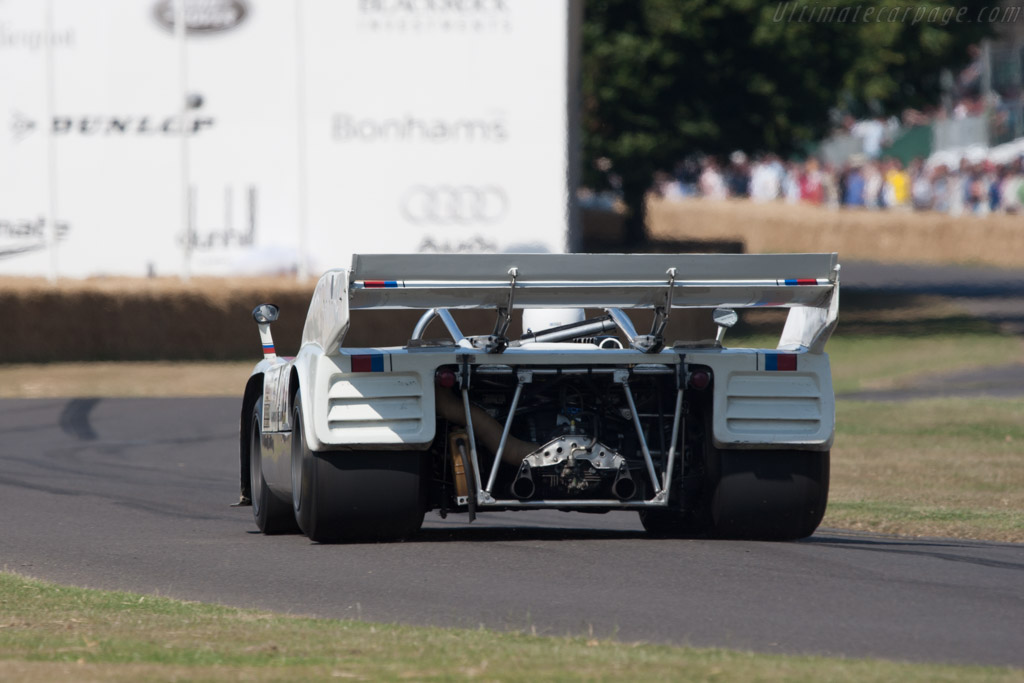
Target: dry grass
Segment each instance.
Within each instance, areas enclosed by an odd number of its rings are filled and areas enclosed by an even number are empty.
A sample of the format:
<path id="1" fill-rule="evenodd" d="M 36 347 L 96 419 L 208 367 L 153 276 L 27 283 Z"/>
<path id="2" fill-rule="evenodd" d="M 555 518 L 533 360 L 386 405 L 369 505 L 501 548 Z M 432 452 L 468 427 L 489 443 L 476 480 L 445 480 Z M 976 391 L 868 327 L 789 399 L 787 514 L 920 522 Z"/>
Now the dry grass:
<path id="1" fill-rule="evenodd" d="M 824 526 L 913 535 L 985 539 L 1010 542 L 1024 542 L 1024 399 L 940 399 L 902 403 L 840 402 L 837 408 L 837 433 L 832 455 L 832 486 Z"/>
<path id="2" fill-rule="evenodd" d="M 932 384 L 948 374 L 983 370 L 987 368 L 1024 364 L 1024 340 L 1013 336 L 979 332 L 949 333 L 917 337 L 898 333 L 894 334 L 864 335 L 835 335 L 826 348 L 830 357 L 834 390 L 837 395 L 869 390 L 902 390 Z M 777 343 L 777 336 L 753 335 L 732 339 L 726 338 L 726 345 L 736 347 L 771 348 Z"/>
<path id="3" fill-rule="evenodd" d="M 228 362 L 115 362 L 24 364 L 0 365 L 0 398 L 123 397 L 240 396 L 250 373 L 259 357 L 255 357 L 250 361 Z"/>
<path id="4" fill-rule="evenodd" d="M 540 637 L 519 633 L 412 627 L 290 617 L 127 594 L 62 587 L 0 573 L 0 680 L 38 681 L 179 680 L 456 680 L 475 679 L 509 681 L 563 680 L 794 681 L 1019 681 L 1020 671 L 1006 668 L 902 663 L 877 660 L 768 655 L 723 650 L 674 647 L 583 638 Z"/>
<path id="5" fill-rule="evenodd" d="M 694 240 L 707 241 L 742 240 L 748 253 L 797 252 L 839 252 L 844 260 L 869 260 L 899 263 L 965 263 L 1012 267 L 1024 267 L 1024 217 L 1004 215 L 954 217 L 934 212 L 920 213 L 897 211 L 839 210 L 807 205 L 792 205 L 781 202 L 755 203 L 748 200 L 711 201 L 705 200 L 668 201 L 652 198 L 647 203 L 647 223 L 649 235 L 658 240 Z"/>

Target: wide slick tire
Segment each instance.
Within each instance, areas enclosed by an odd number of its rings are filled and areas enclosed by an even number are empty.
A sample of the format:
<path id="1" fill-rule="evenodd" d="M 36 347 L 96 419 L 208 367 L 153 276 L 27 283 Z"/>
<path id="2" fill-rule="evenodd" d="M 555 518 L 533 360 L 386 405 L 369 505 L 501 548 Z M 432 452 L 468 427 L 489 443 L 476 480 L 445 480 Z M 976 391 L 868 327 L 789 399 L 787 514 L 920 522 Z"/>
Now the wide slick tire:
<path id="1" fill-rule="evenodd" d="M 262 424 L 262 398 L 255 406 L 250 425 L 250 464 L 249 468 L 250 474 L 251 496 L 254 519 L 260 531 L 269 535 L 299 532 L 292 509 L 288 501 L 278 497 L 267 486 L 262 467 L 263 457 L 261 422 Z"/>
<path id="2" fill-rule="evenodd" d="M 826 508 L 829 488 L 830 452 L 713 449 L 712 468 L 714 487 L 710 503 L 711 535 L 718 538 L 765 540 L 794 540 L 811 536 L 822 520 Z"/>
<path id="3" fill-rule="evenodd" d="M 645 530 L 649 535 L 660 538 L 673 538 L 688 537 L 696 534 L 692 524 L 683 511 L 675 509 L 649 509 L 639 511 L 639 518 Z"/>
<path id="4" fill-rule="evenodd" d="M 424 455 L 414 451 L 344 451 L 314 452 L 309 448 L 304 436 L 304 418 L 300 400 L 296 395 L 293 413 L 292 462 L 293 507 L 295 520 L 306 535 L 314 542 L 361 541 L 390 541 L 404 539 L 416 533 L 422 525 L 426 506 L 422 479 Z"/>

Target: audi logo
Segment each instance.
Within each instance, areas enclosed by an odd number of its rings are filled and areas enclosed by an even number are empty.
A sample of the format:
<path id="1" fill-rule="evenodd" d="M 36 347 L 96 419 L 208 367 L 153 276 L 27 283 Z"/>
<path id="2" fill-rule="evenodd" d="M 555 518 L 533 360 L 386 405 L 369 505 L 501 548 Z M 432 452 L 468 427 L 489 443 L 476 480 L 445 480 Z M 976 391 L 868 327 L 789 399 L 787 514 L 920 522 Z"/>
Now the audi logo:
<path id="1" fill-rule="evenodd" d="M 494 223 L 504 217 L 509 205 L 508 197 L 502 188 L 495 186 L 444 185 L 434 186 L 416 185 L 406 191 L 401 200 L 401 211 L 407 220 L 416 224 L 463 225 L 486 223 Z"/>

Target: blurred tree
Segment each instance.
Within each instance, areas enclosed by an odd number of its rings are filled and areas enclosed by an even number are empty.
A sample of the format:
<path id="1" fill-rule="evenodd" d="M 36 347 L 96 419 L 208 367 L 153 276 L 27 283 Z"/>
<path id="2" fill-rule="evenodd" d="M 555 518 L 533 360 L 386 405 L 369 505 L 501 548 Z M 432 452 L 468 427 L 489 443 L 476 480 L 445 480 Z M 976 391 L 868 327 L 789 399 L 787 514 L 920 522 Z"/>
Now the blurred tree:
<path id="1" fill-rule="evenodd" d="M 630 212 L 628 236 L 635 243 L 644 237 L 643 198 L 655 170 L 669 170 L 688 153 L 724 154 L 736 149 L 788 153 L 823 136 L 829 128 L 829 111 L 841 103 L 870 106 L 880 113 L 896 113 L 906 107 L 937 104 L 940 93 L 939 75 L 943 68 L 960 66 L 968 61 L 967 47 L 989 34 L 993 25 L 975 20 L 984 3 L 971 1 L 831 0 L 765 3 L 761 0 L 587 0 L 583 28 L 582 83 L 584 183 L 597 188 L 608 181 L 596 160 L 610 158 Z"/>

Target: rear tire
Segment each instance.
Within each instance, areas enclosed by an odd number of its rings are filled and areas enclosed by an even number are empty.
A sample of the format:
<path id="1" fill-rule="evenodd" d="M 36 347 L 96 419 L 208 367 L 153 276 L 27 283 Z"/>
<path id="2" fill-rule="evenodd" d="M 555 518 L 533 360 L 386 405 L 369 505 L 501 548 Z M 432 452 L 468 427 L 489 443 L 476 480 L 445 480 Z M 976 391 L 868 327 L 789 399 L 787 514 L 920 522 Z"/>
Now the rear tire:
<path id="1" fill-rule="evenodd" d="M 753 450 L 719 450 L 708 443 L 710 473 L 713 490 L 710 502 L 711 536 L 722 538 L 737 538 L 759 540 L 794 540 L 811 536 L 822 520 L 827 504 L 830 468 L 830 452 Z"/>
<path id="2" fill-rule="evenodd" d="M 422 525 L 425 509 L 425 498 L 422 487 L 423 453 L 409 451 L 376 451 L 372 452 L 346 451 L 316 452 L 309 449 L 304 436 L 304 418 L 299 398 L 296 394 L 292 426 L 292 480 L 294 517 L 300 528 L 312 541 L 319 542 L 366 540 L 373 541 L 399 540 L 415 534 Z"/>
<path id="3" fill-rule="evenodd" d="M 694 535 L 694 531 L 689 519 L 682 510 L 674 509 L 645 509 L 639 511 L 639 518 L 646 532 L 651 536 L 663 538 L 675 538 L 688 537 Z"/>
<path id="4" fill-rule="evenodd" d="M 267 485 L 262 471 L 262 398 L 257 403 L 251 416 L 250 439 L 250 486 L 254 519 L 260 531 L 269 535 L 298 532 L 293 512 L 287 501 L 280 498 L 271 491 Z"/>

